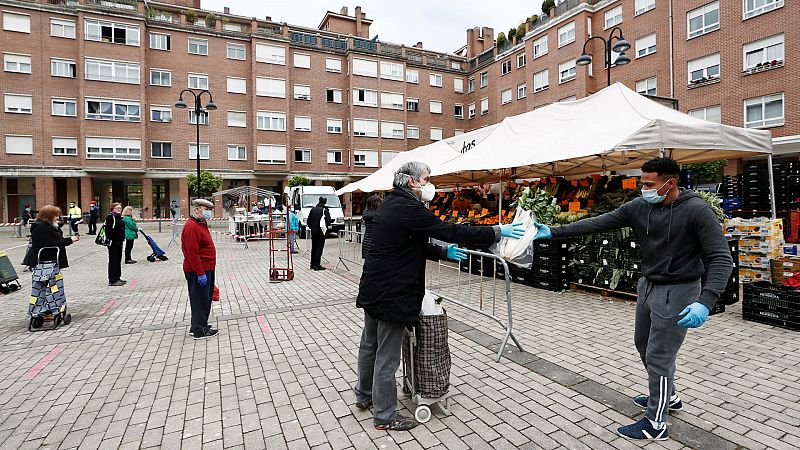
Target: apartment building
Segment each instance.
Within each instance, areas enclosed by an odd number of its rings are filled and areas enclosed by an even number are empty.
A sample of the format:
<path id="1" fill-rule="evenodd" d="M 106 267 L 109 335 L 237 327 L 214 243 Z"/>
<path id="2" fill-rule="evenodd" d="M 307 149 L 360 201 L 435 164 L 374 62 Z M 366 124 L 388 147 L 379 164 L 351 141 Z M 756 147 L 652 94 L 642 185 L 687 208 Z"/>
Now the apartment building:
<path id="1" fill-rule="evenodd" d="M 340 186 L 367 175 L 400 152 L 490 124 L 553 102 L 581 98 L 603 88 L 606 83 L 602 45 L 595 39 L 585 46 L 594 63 L 585 67 L 574 64 L 587 38 L 620 27 L 631 45 L 629 65 L 612 66 L 612 77 L 645 94 L 676 98 L 681 109 L 702 118 L 737 125 L 772 129 L 777 151 L 800 151 L 800 123 L 793 112 L 798 110 L 798 75 L 785 66 L 785 56 L 800 40 L 788 21 L 800 13 L 797 4 L 780 1 L 735 0 L 671 2 L 664 0 L 566 1 L 528 25 L 526 34 L 509 45 L 497 49 L 492 28 L 468 29 L 466 46 L 451 54 L 370 39 L 370 21 L 360 9 L 326 13 L 317 28 L 290 25 L 200 9 L 199 0 L 140 2 L 124 0 L 0 0 L 4 67 L 0 80 L 4 106 L 0 130 L 0 206 L 4 222 L 17 216 L 25 205 L 58 204 L 120 201 L 141 208 L 144 217 L 166 217 L 173 203 L 186 215 L 190 198 L 185 175 L 193 173 L 198 153 L 203 167 L 223 177 L 223 189 L 247 184 L 280 191 L 291 175 L 304 175 L 318 183 Z M 195 114 L 192 96 L 182 96 L 190 108 L 178 109 L 174 105 L 183 89 L 209 89 L 218 109 Z M 197 120 L 201 125 L 199 144 L 195 136 Z"/>

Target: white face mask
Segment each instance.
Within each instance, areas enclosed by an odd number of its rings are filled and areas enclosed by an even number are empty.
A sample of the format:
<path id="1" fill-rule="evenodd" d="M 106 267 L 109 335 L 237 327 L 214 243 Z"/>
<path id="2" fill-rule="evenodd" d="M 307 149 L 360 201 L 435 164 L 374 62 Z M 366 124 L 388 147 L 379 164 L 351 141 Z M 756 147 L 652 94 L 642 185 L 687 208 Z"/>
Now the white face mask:
<path id="1" fill-rule="evenodd" d="M 211 210 L 203 210 L 202 213 L 202 217 L 205 219 L 209 219 L 213 217 L 213 211 Z"/>
<path id="2" fill-rule="evenodd" d="M 424 202 L 428 202 L 432 201 L 435 195 L 436 191 L 435 185 L 429 182 L 429 183 L 421 187 L 421 195 L 420 200 Z"/>

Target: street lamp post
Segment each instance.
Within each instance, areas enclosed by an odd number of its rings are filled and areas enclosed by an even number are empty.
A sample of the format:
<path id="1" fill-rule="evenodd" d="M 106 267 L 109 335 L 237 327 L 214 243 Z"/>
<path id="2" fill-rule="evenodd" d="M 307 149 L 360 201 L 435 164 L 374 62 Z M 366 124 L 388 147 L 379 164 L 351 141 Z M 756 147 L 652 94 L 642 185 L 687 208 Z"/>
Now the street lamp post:
<path id="1" fill-rule="evenodd" d="M 604 45 L 604 50 L 605 62 L 607 70 L 607 87 L 611 84 L 612 51 L 619 53 L 618 58 L 612 63 L 618 65 L 624 65 L 630 63 L 630 58 L 624 52 L 630 49 L 631 45 L 623 36 L 622 31 L 619 27 L 614 27 L 610 33 L 608 39 L 598 36 L 593 36 L 586 40 L 584 44 L 581 56 L 576 61 L 576 65 L 585 66 L 592 63 L 592 56 L 586 53 L 586 44 L 593 39 L 598 39 L 602 41 Z M 619 31 L 618 36 L 615 36 L 615 31 Z M 613 42 L 616 38 L 616 43 Z"/>
<path id="2" fill-rule="evenodd" d="M 200 177 L 200 116 L 201 112 L 205 112 L 218 109 L 213 100 L 212 94 L 207 90 L 203 90 L 197 93 L 190 89 L 185 89 L 179 94 L 179 99 L 175 104 L 176 107 L 180 109 L 185 109 L 187 106 L 182 97 L 187 92 L 193 95 L 194 101 L 194 106 L 196 130 L 196 161 L 197 181 L 196 198 L 201 198 Z M 203 94 L 208 94 L 209 100 L 205 107 L 202 106 L 201 101 Z"/>

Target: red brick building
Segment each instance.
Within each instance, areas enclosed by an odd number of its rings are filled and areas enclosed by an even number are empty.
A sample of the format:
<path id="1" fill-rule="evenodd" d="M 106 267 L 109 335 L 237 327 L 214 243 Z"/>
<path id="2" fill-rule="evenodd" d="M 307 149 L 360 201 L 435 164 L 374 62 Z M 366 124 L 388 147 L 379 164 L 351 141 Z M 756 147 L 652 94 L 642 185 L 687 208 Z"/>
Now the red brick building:
<path id="1" fill-rule="evenodd" d="M 800 17 L 800 7 L 792 2 L 740 0 L 669 2 L 665 0 L 567 1 L 526 26 L 527 34 L 498 50 L 492 28 L 467 29 L 467 44 L 453 54 L 371 40 L 369 29 L 372 23 L 360 9 L 327 12 L 316 29 L 200 9 L 199 1 L 137 2 L 126 0 L 0 0 L 4 70 L 0 75 L 4 109 L 0 129 L 0 207 L 4 222 L 17 216 L 24 204 L 64 206 L 74 199 L 84 208 L 95 198 L 105 207 L 116 200 L 141 208 L 145 217 L 166 217 L 173 203 L 186 215 L 189 196 L 185 176 L 195 170 L 195 113 L 173 106 L 183 88 L 210 89 L 218 109 L 201 114 L 200 156 L 203 167 L 223 177 L 223 188 L 249 184 L 280 191 L 290 175 L 304 175 L 318 183 L 339 186 L 364 176 L 400 152 L 554 102 L 589 95 L 607 85 L 602 44 L 595 39 L 586 46 L 594 61 L 587 67 L 573 65 L 588 36 L 605 36 L 617 25 L 631 44 L 629 64 L 612 67 L 612 77 L 643 93 L 678 99 L 680 109 L 705 118 L 739 126 L 770 127 L 777 152 L 800 151 L 800 122 L 797 118 L 800 74 L 786 66 L 786 55 L 795 52 L 800 31 L 788 25 L 790 17 Z"/>

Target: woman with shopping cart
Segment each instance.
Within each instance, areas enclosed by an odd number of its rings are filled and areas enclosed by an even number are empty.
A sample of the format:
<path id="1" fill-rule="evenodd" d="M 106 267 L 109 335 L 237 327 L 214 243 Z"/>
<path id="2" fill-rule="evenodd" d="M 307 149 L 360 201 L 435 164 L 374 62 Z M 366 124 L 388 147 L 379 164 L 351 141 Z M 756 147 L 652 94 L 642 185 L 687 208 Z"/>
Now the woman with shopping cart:
<path id="1" fill-rule="evenodd" d="M 50 205 L 45 205 L 38 213 L 35 221 L 30 227 L 31 239 L 30 258 L 27 263 L 31 267 L 35 267 L 39 261 L 39 251 L 44 248 L 45 250 L 41 252 L 41 256 L 42 260 L 55 260 L 58 256 L 58 265 L 60 269 L 64 269 L 68 267 L 68 261 L 65 247 L 79 240 L 79 236 L 75 235 L 65 238 L 58 224 L 61 216 L 61 209 L 56 206 Z M 57 252 L 54 247 L 61 249 Z"/>
<path id="2" fill-rule="evenodd" d="M 455 244 L 491 245 L 502 237 L 521 238 L 525 229 L 518 225 L 486 226 L 467 226 L 442 222 L 423 202 L 431 202 L 435 193 L 435 187 L 430 181 L 430 167 L 423 162 L 411 161 L 402 165 L 395 174 L 393 187 L 373 216 L 371 244 L 364 263 L 356 305 L 365 310 L 364 323 L 358 357 L 358 379 L 354 389 L 356 396 L 356 407 L 363 410 L 373 407 L 374 425 L 377 430 L 408 430 L 418 425 L 414 419 L 398 414 L 395 375 L 400 363 L 402 338 L 405 325 L 416 322 L 420 313 L 425 286 L 426 260 L 438 261 L 444 258 L 459 261 L 467 256 Z M 430 238 L 454 243 L 444 247 L 430 243 Z"/>

